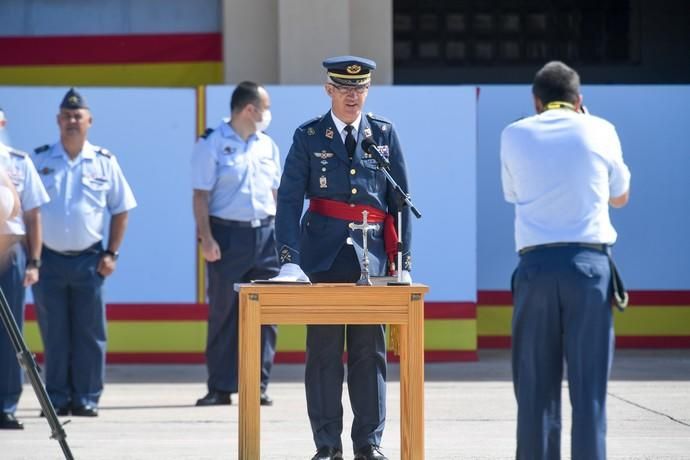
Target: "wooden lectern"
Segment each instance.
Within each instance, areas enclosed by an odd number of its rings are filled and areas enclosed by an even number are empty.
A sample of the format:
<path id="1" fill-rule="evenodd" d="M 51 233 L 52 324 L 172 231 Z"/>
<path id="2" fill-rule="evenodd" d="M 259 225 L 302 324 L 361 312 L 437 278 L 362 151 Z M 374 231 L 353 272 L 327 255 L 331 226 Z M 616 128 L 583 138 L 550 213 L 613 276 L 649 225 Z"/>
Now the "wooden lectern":
<path id="1" fill-rule="evenodd" d="M 239 298 L 239 460 L 260 460 L 260 325 L 265 324 L 382 324 L 397 325 L 400 329 L 400 396 L 401 460 L 424 460 L 424 293 L 428 292 L 428 287 L 420 284 L 408 286 L 356 286 L 352 284 L 323 284 L 305 285 L 283 284 L 238 284 Z"/>

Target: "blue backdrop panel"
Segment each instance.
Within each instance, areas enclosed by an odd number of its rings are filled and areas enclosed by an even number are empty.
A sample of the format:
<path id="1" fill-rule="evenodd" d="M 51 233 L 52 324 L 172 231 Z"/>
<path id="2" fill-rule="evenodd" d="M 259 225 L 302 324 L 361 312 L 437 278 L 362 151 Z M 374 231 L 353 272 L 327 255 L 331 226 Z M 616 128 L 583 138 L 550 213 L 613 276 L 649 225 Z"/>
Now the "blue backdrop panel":
<path id="1" fill-rule="evenodd" d="M 476 165 L 475 161 L 476 141 L 476 92 L 474 87 L 373 86 L 366 103 L 365 111 L 379 114 L 391 119 L 396 126 L 407 160 L 412 199 L 423 215 L 422 219 L 414 219 L 413 254 L 413 280 L 431 285 L 428 300 L 474 301 L 476 297 Z M 271 99 L 273 120 L 268 132 L 279 146 L 283 160 L 289 150 L 295 128 L 304 121 L 325 113 L 331 105 L 323 86 L 267 86 Z M 207 91 L 207 125 L 216 127 L 221 118 L 228 117 L 231 86 L 210 86 Z"/>
<path id="2" fill-rule="evenodd" d="M 189 158 L 195 139 L 195 91 L 191 89 L 120 89 L 86 88 L 81 91 L 91 107 L 94 123 L 88 137 L 93 144 L 105 146 L 116 155 L 134 192 L 139 205 L 130 213 L 129 226 L 122 248 L 117 270 L 105 285 L 107 302 L 195 302 L 195 246 L 189 174 Z M 59 138 L 56 116 L 60 102 L 67 88 L 15 87 L 0 87 L 0 103 L 9 121 L 7 132 L 11 146 L 28 151 L 40 145 L 57 142 Z"/>
<path id="3" fill-rule="evenodd" d="M 603 117 L 615 124 L 621 139 L 624 157 L 632 172 L 631 197 L 627 207 L 611 211 L 612 220 L 619 234 L 614 254 L 628 288 L 638 290 L 681 290 L 690 288 L 690 241 L 687 236 L 690 223 L 687 200 L 690 195 L 690 182 L 687 178 L 690 170 L 690 111 L 690 86 L 584 86 L 582 90 L 585 104 L 592 113 Z M 478 289 L 483 290 L 508 290 L 510 275 L 515 265 L 513 230 L 513 207 L 503 201 L 500 180 L 499 143 L 501 130 L 513 120 L 534 114 L 530 85 L 513 86 L 482 86 L 478 105 L 478 268 Z"/>

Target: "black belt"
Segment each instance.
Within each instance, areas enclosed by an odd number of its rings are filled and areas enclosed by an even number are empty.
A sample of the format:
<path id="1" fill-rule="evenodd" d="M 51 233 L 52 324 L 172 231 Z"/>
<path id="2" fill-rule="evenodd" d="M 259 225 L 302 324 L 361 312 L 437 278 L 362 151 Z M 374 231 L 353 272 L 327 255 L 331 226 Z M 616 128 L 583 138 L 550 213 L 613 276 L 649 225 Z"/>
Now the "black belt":
<path id="1" fill-rule="evenodd" d="M 43 247 L 47 250 L 54 253 L 64 256 L 70 257 L 74 257 L 82 255 L 89 253 L 98 253 L 102 252 L 102 246 L 100 241 L 90 246 L 85 249 L 81 250 L 73 250 L 61 251 L 53 249 L 49 247 L 44 244 Z"/>
<path id="2" fill-rule="evenodd" d="M 595 243 L 562 242 L 561 242 L 552 243 L 529 246 L 523 248 L 518 251 L 518 255 L 523 255 L 529 252 L 536 250 L 549 248 L 566 247 L 576 247 L 592 249 L 602 252 L 607 253 L 609 245 L 605 244 Z"/>
<path id="3" fill-rule="evenodd" d="M 628 306 L 629 298 L 628 294 L 625 288 L 621 277 L 611 255 L 608 244 L 592 243 L 559 242 L 530 246 L 522 248 L 518 252 L 520 256 L 532 251 L 540 249 L 564 247 L 576 247 L 592 249 L 603 253 L 608 256 L 611 273 L 612 302 L 615 307 L 622 311 Z"/>
<path id="4" fill-rule="evenodd" d="M 256 219 L 248 221 L 240 221 L 223 219 L 215 216 L 210 216 L 210 221 L 215 224 L 231 227 L 246 228 L 256 228 L 266 226 L 270 224 L 274 221 L 274 216 L 269 216 L 265 218 L 261 219 Z"/>

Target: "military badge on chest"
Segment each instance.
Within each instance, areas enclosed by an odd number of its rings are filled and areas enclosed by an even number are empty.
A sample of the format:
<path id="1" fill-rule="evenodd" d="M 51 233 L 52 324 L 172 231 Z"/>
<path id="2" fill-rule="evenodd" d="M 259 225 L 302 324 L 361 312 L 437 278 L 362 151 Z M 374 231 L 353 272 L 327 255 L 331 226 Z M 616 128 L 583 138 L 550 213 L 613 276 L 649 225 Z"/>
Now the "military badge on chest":
<path id="1" fill-rule="evenodd" d="M 229 155 L 235 153 L 236 150 L 237 149 L 229 145 L 224 147 L 223 152 L 225 155 Z"/>
<path id="2" fill-rule="evenodd" d="M 322 174 L 319 179 L 319 186 L 321 189 L 325 189 L 328 187 L 327 178 L 324 173 L 326 172 L 326 167 L 328 164 L 330 159 L 334 157 L 334 153 L 323 150 L 320 152 L 312 152 L 316 158 L 320 159 L 321 169 Z"/>

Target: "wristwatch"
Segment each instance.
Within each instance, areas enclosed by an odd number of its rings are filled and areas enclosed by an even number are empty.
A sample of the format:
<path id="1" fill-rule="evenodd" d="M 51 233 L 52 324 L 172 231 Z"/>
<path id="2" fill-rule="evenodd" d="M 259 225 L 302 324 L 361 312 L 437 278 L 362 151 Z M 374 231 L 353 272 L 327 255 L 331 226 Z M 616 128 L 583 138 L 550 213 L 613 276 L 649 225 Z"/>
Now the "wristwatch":
<path id="1" fill-rule="evenodd" d="M 26 268 L 34 268 L 39 269 L 41 266 L 41 260 L 39 259 L 29 259 L 26 264 Z"/>
<path id="2" fill-rule="evenodd" d="M 119 257 L 119 252 L 112 251 L 108 249 L 107 248 L 104 252 L 104 254 L 110 256 L 116 262 Z"/>

